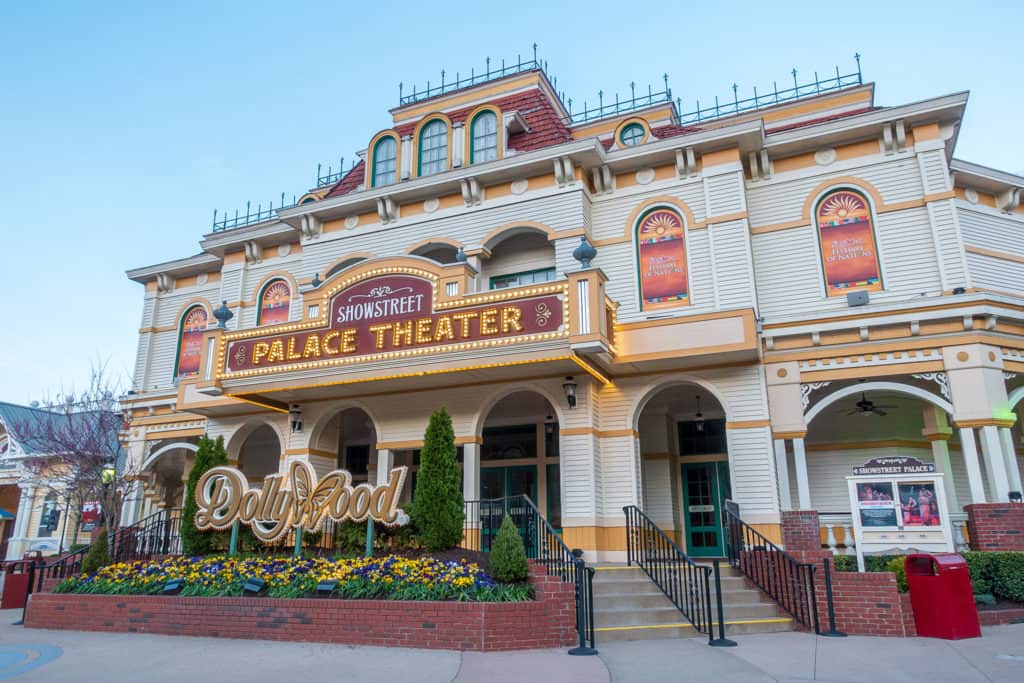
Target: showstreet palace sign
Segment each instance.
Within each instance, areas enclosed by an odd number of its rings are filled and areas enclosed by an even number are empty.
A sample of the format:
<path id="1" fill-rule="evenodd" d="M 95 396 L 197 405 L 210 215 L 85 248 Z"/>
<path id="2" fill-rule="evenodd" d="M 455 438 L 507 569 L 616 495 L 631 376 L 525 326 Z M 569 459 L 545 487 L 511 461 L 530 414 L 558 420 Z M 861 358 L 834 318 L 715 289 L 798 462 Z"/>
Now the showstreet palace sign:
<path id="1" fill-rule="evenodd" d="M 347 362 L 376 360 L 548 339 L 565 335 L 565 295 L 561 286 L 541 286 L 518 294 L 521 298 L 514 299 L 498 291 L 467 296 L 469 306 L 457 301 L 437 302 L 436 280 L 404 272 L 365 278 L 352 284 L 342 283 L 342 288 L 330 297 L 325 316 L 316 321 L 282 325 L 264 330 L 249 330 L 226 334 L 222 343 L 219 364 L 221 378 L 237 377 L 342 364 Z"/>
<path id="2" fill-rule="evenodd" d="M 265 477 L 262 489 L 250 489 L 243 472 L 231 467 L 214 467 L 203 474 L 196 486 L 195 498 L 198 508 L 194 521 L 197 529 L 227 530 L 237 520 L 250 526 L 256 537 L 265 542 L 272 542 L 287 534 L 293 528 L 315 532 L 320 530 L 325 520 L 330 519 L 338 522 L 349 520 L 359 522 L 369 518 L 389 526 L 405 523 L 405 514 L 397 507 L 407 475 L 407 467 L 397 467 L 391 470 L 387 484 L 376 487 L 364 482 L 352 487 L 351 474 L 345 470 L 333 470 L 318 481 L 312 467 L 304 461 L 292 461 L 288 475 L 274 474 Z"/>

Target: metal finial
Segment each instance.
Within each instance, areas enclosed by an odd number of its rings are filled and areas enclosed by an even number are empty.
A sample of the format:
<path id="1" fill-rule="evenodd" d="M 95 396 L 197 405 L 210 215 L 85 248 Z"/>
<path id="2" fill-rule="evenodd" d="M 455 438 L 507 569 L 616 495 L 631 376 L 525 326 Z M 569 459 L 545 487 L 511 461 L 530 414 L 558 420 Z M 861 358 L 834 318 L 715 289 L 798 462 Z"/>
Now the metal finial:
<path id="1" fill-rule="evenodd" d="M 536 42 L 534 42 L 532 46 L 533 52 L 533 60 L 536 66 L 537 58 L 537 50 L 538 46 Z"/>
<path id="2" fill-rule="evenodd" d="M 581 263 L 581 268 L 590 268 L 592 259 L 596 257 L 598 251 L 588 241 L 586 235 L 582 235 L 580 244 L 572 251 L 572 256 Z"/>
<path id="3" fill-rule="evenodd" d="M 631 91 L 631 97 L 634 101 L 635 99 L 635 81 L 631 81 L 630 83 Z"/>
<path id="4" fill-rule="evenodd" d="M 669 77 L 666 71 L 664 74 L 663 72 L 663 80 L 666 91 L 668 90 L 668 79 Z"/>
<path id="5" fill-rule="evenodd" d="M 311 282 L 312 286 L 315 288 L 319 287 L 322 283 L 322 281 L 319 277 L 319 273 L 315 273 L 313 278 Z"/>
<path id="6" fill-rule="evenodd" d="M 401 82 L 397 85 L 399 85 L 400 99 L 400 104 L 403 96 L 403 83 Z"/>
<path id="7" fill-rule="evenodd" d="M 793 77 L 794 87 L 798 89 L 797 72 L 798 74 L 797 69 L 793 68 L 791 73 Z"/>
<path id="8" fill-rule="evenodd" d="M 735 82 L 732 86 L 732 87 L 734 94 L 734 102 L 737 106 L 738 104 L 738 86 Z"/>
<path id="9" fill-rule="evenodd" d="M 485 59 L 486 71 L 486 72 L 489 77 L 490 73 L 490 63 L 491 59 L 488 55 Z"/>
<path id="10" fill-rule="evenodd" d="M 213 311 L 213 316 L 218 322 L 217 328 L 221 329 L 226 329 L 227 322 L 234 317 L 233 312 L 226 306 L 226 300 L 222 300 L 222 305 Z"/>
<path id="11" fill-rule="evenodd" d="M 442 69 L 441 72 L 441 87 L 443 91 L 443 89 L 445 85 L 445 77 L 446 73 L 444 69 Z"/>
<path id="12" fill-rule="evenodd" d="M 457 263 L 458 262 L 462 263 L 467 261 L 467 256 L 465 253 L 464 249 L 461 245 L 457 250 L 455 258 Z"/>

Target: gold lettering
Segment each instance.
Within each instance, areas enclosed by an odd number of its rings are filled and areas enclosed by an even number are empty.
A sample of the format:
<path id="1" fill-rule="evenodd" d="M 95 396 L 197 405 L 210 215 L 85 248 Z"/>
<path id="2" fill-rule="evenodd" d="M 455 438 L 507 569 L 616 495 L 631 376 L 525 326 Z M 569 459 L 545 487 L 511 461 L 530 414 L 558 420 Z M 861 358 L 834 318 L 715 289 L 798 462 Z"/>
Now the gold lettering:
<path id="1" fill-rule="evenodd" d="M 320 343 L 319 336 L 314 333 L 307 336 L 302 356 L 303 358 L 320 357 L 321 354 L 320 349 Z"/>
<path id="2" fill-rule="evenodd" d="M 469 321 L 477 317 L 479 315 L 475 312 L 465 312 L 454 314 L 452 317 L 460 323 L 460 336 L 464 339 L 470 337 L 470 326 Z"/>
<path id="3" fill-rule="evenodd" d="M 497 326 L 498 309 L 488 309 L 480 312 L 480 331 L 482 335 L 491 335 L 496 334 L 500 331 Z"/>
<path id="4" fill-rule="evenodd" d="M 376 324 L 369 327 L 370 332 L 374 334 L 375 338 L 375 345 L 376 349 L 380 350 L 384 348 L 384 333 L 393 326 L 389 323 L 384 323 L 382 324 Z"/>
<path id="5" fill-rule="evenodd" d="M 253 346 L 253 354 L 252 361 L 254 366 L 259 364 L 261 358 L 265 357 L 269 350 L 269 345 L 264 342 L 256 342 Z"/>
<path id="6" fill-rule="evenodd" d="M 324 335 L 322 342 L 323 351 L 325 355 L 338 355 L 340 352 L 340 348 L 330 348 L 329 343 L 341 336 L 339 331 L 333 331 Z"/>
<path id="7" fill-rule="evenodd" d="M 287 353 L 287 360 L 298 360 L 302 358 L 302 354 L 295 351 L 295 345 L 296 339 L 294 336 L 289 338 L 288 342 Z"/>
<path id="8" fill-rule="evenodd" d="M 284 345 L 282 340 L 276 340 L 271 342 L 269 352 L 267 356 L 267 362 L 271 363 L 285 360 L 284 349 Z"/>
<path id="9" fill-rule="evenodd" d="M 394 323 L 392 333 L 393 335 L 392 346 L 397 348 L 403 344 L 402 340 L 405 340 L 406 345 L 411 345 L 413 342 L 413 320 L 405 320 L 407 321 Z"/>
<path id="10" fill-rule="evenodd" d="M 434 341 L 437 342 L 444 340 L 454 340 L 454 331 L 451 316 L 443 315 L 437 319 L 434 336 Z"/>
<path id="11" fill-rule="evenodd" d="M 521 323 L 522 313 L 521 309 L 517 306 L 507 306 L 502 309 L 501 314 L 501 320 L 502 332 L 507 334 L 511 331 L 518 332 L 522 331 L 523 327 Z"/>
<path id="12" fill-rule="evenodd" d="M 347 328 L 342 333 L 341 349 L 342 353 L 352 353 L 356 352 L 356 341 L 357 329 L 353 328 Z"/>
<path id="13" fill-rule="evenodd" d="M 415 334 L 415 340 L 417 344 L 426 344 L 432 342 L 430 326 L 433 322 L 431 318 L 423 318 L 416 321 Z"/>

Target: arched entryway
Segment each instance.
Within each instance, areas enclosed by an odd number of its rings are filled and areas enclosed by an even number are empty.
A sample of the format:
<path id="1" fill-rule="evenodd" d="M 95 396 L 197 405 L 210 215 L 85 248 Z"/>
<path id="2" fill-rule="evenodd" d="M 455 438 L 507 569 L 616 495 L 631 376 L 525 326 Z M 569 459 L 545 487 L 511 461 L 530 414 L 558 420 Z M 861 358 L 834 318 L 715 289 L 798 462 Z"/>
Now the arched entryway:
<path id="1" fill-rule="evenodd" d="M 730 497 L 732 488 L 729 464 L 725 408 L 707 388 L 691 383 L 680 383 L 663 388 L 651 394 L 639 409 L 636 425 L 638 435 L 643 511 L 693 557 L 716 557 L 725 555 L 725 540 L 722 524 L 722 512 L 725 500 Z"/>
<path id="2" fill-rule="evenodd" d="M 276 430 L 268 424 L 261 424 L 253 429 L 241 444 L 238 453 L 238 467 L 246 477 L 251 485 L 261 485 L 266 476 L 277 473 L 282 455 L 282 448 L 280 439 Z"/>
<path id="3" fill-rule="evenodd" d="M 550 401 L 543 394 L 528 390 L 519 390 L 502 397 L 485 414 L 480 431 L 479 474 L 480 498 L 484 500 L 526 494 L 533 500 L 541 512 L 556 529 L 561 527 L 561 488 L 559 423 L 557 414 Z"/>

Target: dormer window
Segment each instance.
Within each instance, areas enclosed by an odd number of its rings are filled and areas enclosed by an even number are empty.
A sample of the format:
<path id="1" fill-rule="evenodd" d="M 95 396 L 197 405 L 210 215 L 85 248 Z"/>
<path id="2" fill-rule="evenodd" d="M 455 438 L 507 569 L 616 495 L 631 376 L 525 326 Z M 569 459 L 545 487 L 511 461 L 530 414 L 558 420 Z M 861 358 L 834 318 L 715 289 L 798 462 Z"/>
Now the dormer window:
<path id="1" fill-rule="evenodd" d="M 377 187 L 389 185 L 395 182 L 397 178 L 397 142 L 393 136 L 388 135 L 380 139 L 374 146 L 372 164 L 372 186 Z"/>
<path id="2" fill-rule="evenodd" d="M 619 141 L 624 146 L 635 146 L 642 143 L 646 135 L 646 131 L 643 125 L 639 123 L 631 123 L 622 128 L 619 135 Z"/>
<path id="3" fill-rule="evenodd" d="M 426 176 L 438 173 L 446 170 L 448 165 L 448 128 L 444 120 L 436 119 L 427 123 L 420 132 L 419 147 L 419 157 L 418 176 Z"/>
<path id="4" fill-rule="evenodd" d="M 475 164 L 498 159 L 498 128 L 497 115 L 492 111 L 483 111 L 474 117 L 471 124 L 471 134 L 470 163 Z"/>

